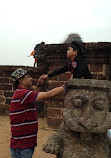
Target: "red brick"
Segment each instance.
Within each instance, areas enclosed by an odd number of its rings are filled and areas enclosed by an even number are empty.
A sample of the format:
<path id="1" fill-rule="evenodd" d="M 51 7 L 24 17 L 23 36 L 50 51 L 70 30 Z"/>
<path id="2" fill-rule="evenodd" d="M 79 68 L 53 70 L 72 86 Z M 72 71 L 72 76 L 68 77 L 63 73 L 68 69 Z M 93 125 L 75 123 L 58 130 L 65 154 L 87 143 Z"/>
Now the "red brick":
<path id="1" fill-rule="evenodd" d="M 53 109 L 55 108 L 47 108 L 47 116 L 54 117 L 61 118 L 61 113 L 62 115 L 61 110 L 60 108 Z"/>
<path id="2" fill-rule="evenodd" d="M 59 76 L 59 81 L 68 81 L 70 76 L 70 73 L 66 72 L 68 73 L 64 73 L 60 75 Z"/>
<path id="3" fill-rule="evenodd" d="M 106 77 L 101 74 L 98 74 L 98 78 L 96 79 L 101 80 L 106 80 Z"/>
<path id="4" fill-rule="evenodd" d="M 57 108 L 64 108 L 65 107 L 64 104 L 64 100 L 59 100 L 61 99 L 52 98 L 54 99 L 50 99 L 48 106 L 48 107 Z"/>
<path id="5" fill-rule="evenodd" d="M 86 57 L 87 63 L 90 64 L 97 63 L 96 59 L 94 58 L 90 58 Z"/>
<path id="6" fill-rule="evenodd" d="M 55 58 L 51 59 L 47 59 L 47 62 L 51 63 L 55 63 L 53 62 L 58 63 L 60 59 L 56 58 L 58 59 L 53 59 Z"/>
<path id="7" fill-rule="evenodd" d="M 14 93 L 15 92 L 8 91 L 4 91 L 4 96 L 7 97 L 12 97 Z"/>
<path id="8" fill-rule="evenodd" d="M 54 97 L 52 98 L 55 99 L 64 100 L 64 93 L 61 94 Z"/>
<path id="9" fill-rule="evenodd" d="M 0 90 L 12 90 L 12 85 L 4 84 L 0 84 Z"/>
<path id="10" fill-rule="evenodd" d="M 8 83 L 9 85 L 9 78 L 4 77 L 0 77 L 0 83 Z"/>
<path id="11" fill-rule="evenodd" d="M 96 49 L 97 47 L 97 43 L 93 43 L 95 42 L 91 43 L 86 43 L 86 49 Z"/>
<path id="12" fill-rule="evenodd" d="M 65 83 L 61 81 L 57 82 L 59 81 L 51 81 L 51 79 L 48 83 L 48 88 L 51 89 L 58 87 L 64 84 Z"/>
<path id="13" fill-rule="evenodd" d="M 9 105 L 12 99 L 13 98 L 6 98 L 6 104 L 8 104 Z"/>
<path id="14" fill-rule="evenodd" d="M 93 72 L 102 72 L 103 70 L 103 64 L 91 64 L 90 67 L 90 71 Z"/>
<path id="15" fill-rule="evenodd" d="M 108 49 L 106 48 L 111 47 L 111 43 L 109 42 L 98 42 L 97 44 L 97 48 L 100 49 Z"/>
<path id="16" fill-rule="evenodd" d="M 93 79 L 97 79 L 97 74 L 92 74 Z"/>
<path id="17" fill-rule="evenodd" d="M 47 67 L 45 66 L 41 66 L 39 67 L 31 69 L 33 70 L 29 72 L 29 74 L 33 79 L 37 79 L 41 76 L 40 75 L 48 73 L 47 72 Z"/>
<path id="18" fill-rule="evenodd" d="M 62 67 L 58 64 L 51 64 L 49 68 L 49 72 L 52 71 L 56 70 Z"/>
<path id="19" fill-rule="evenodd" d="M 52 79 L 50 80 L 57 81 L 58 81 L 59 76 L 58 75 L 50 78 Z"/>
<path id="20" fill-rule="evenodd" d="M 63 122 L 63 118 L 59 118 L 47 117 L 47 121 L 48 125 L 54 128 L 59 128 L 60 124 Z"/>

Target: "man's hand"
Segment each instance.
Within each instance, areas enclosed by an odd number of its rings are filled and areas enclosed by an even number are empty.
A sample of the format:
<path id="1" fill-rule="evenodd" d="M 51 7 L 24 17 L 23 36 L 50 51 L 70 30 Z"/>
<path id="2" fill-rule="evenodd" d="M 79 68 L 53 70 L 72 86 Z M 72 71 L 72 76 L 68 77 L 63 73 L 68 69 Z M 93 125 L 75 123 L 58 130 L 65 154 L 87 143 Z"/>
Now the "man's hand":
<path id="1" fill-rule="evenodd" d="M 48 75 L 44 75 L 44 74 L 40 76 L 38 82 L 40 83 L 38 84 L 43 84 L 46 79 L 48 79 Z"/>
<path id="2" fill-rule="evenodd" d="M 43 76 L 45 75 L 41 75 L 38 81 L 37 85 L 42 85 L 44 82 L 44 77 Z"/>
<path id="3" fill-rule="evenodd" d="M 48 75 L 46 74 L 47 75 L 43 75 L 40 77 L 44 79 L 44 80 L 48 79 Z"/>

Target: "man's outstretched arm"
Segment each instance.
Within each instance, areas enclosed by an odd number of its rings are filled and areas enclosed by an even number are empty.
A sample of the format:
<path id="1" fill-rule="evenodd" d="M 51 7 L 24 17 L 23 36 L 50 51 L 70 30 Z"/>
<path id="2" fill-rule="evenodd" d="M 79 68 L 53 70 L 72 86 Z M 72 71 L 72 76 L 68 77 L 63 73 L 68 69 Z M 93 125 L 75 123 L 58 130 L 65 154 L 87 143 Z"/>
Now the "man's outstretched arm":
<path id="1" fill-rule="evenodd" d="M 39 92 L 37 97 L 35 101 L 35 102 L 46 99 L 49 99 L 64 92 L 64 85 L 59 87 L 58 87 L 46 92 Z"/>

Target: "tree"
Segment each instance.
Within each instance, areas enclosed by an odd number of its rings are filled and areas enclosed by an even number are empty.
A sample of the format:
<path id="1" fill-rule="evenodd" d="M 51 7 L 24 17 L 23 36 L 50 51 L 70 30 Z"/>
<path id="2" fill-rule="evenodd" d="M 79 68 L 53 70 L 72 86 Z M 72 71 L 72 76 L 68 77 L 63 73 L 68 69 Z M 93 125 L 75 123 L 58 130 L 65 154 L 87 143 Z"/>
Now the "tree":
<path id="1" fill-rule="evenodd" d="M 71 43 L 73 41 L 77 41 L 82 42 L 82 40 L 80 36 L 81 35 L 79 35 L 75 33 L 71 33 L 71 35 L 70 33 L 66 39 L 65 39 L 64 43 Z"/>

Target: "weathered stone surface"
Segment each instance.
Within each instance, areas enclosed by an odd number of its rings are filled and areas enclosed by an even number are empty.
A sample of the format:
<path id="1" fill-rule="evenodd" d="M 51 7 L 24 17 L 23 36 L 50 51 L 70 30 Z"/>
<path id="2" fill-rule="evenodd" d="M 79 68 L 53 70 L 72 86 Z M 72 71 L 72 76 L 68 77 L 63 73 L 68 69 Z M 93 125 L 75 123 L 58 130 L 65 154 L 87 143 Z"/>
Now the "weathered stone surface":
<path id="1" fill-rule="evenodd" d="M 71 89 L 69 88 L 76 89 L 87 89 L 94 90 L 92 89 L 98 90 L 102 90 L 107 91 L 107 89 L 109 93 L 110 89 L 110 85 L 111 87 L 110 82 L 111 81 L 106 81 L 102 80 L 100 81 L 92 79 L 72 79 L 74 80 L 69 80 L 69 82 L 66 82 L 66 89 Z"/>
<path id="2" fill-rule="evenodd" d="M 110 105 L 111 87 L 111 83 L 108 81 L 87 80 L 83 79 L 75 79 L 68 81 L 65 85 L 66 90 L 65 101 L 65 108 L 63 114 L 64 120 L 60 127 L 58 132 L 50 137 L 46 143 L 43 147 L 43 150 L 49 153 L 58 155 L 57 156 L 57 158 L 111 158 L 111 146 L 106 134 L 107 130 L 111 128 L 111 112 L 109 112 Z"/>

